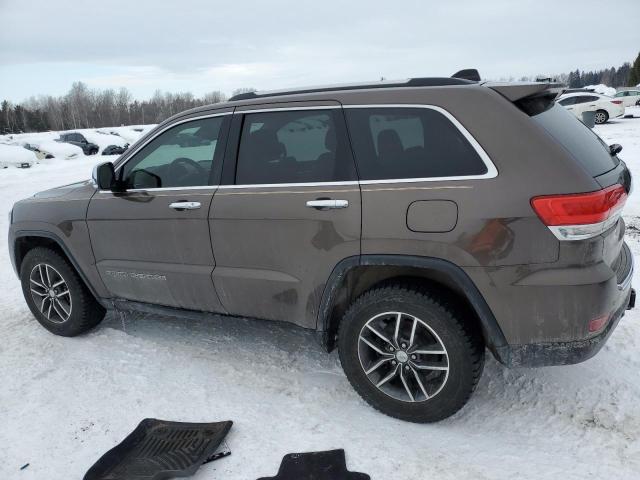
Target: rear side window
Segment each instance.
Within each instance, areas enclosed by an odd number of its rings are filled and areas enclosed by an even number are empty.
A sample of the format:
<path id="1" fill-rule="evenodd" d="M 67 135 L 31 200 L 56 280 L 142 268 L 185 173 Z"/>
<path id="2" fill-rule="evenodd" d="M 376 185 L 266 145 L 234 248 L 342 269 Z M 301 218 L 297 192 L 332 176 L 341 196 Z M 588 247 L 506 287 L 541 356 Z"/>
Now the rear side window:
<path id="1" fill-rule="evenodd" d="M 394 108 L 346 108 L 347 120 L 361 180 L 405 179 L 484 175 L 488 172 L 487 167 L 477 152 L 457 127 L 441 113 L 435 110 L 426 108 Z"/>
<path id="2" fill-rule="evenodd" d="M 576 104 L 578 97 L 571 97 L 563 99 L 562 99 L 557 102 L 564 106 Z"/>
<path id="3" fill-rule="evenodd" d="M 245 115 L 241 136 L 236 174 L 236 184 L 269 184 L 326 182 L 355 180 L 355 174 L 353 160 L 348 149 L 344 125 L 339 110 L 296 110 L 292 111 L 255 113 Z"/>
<path id="4" fill-rule="evenodd" d="M 587 171 L 592 176 L 598 176 L 611 170 L 617 166 L 619 161 L 616 157 L 610 155 L 607 145 L 593 132 L 568 111 L 559 105 L 553 107 L 531 118 L 541 126 L 573 156 Z"/>

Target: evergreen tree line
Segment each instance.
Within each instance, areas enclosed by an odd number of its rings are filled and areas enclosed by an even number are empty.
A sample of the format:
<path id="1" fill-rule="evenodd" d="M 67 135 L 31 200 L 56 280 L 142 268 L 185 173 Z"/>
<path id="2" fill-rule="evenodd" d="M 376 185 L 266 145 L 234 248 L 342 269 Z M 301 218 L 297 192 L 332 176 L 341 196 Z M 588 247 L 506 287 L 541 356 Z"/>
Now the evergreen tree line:
<path id="1" fill-rule="evenodd" d="M 566 77 L 566 82 L 570 88 L 580 88 L 591 85 L 603 84 L 614 88 L 625 87 L 634 87 L 640 83 L 640 53 L 632 64 L 628 62 L 617 68 L 613 67 L 596 71 L 581 71 L 578 69 L 569 73 Z"/>
<path id="2" fill-rule="evenodd" d="M 0 134 L 106 127 L 111 126 L 159 123 L 174 114 L 194 107 L 226 101 L 226 96 L 217 90 L 196 98 L 192 93 L 163 93 L 157 90 L 151 99 L 141 101 L 133 99 L 131 94 L 126 88 L 99 90 L 90 89 L 83 82 L 75 82 L 67 94 L 59 97 L 49 96 L 32 97 L 22 103 L 14 104 L 6 100 L 0 102 Z M 244 88 L 236 90 L 234 94 L 254 90 Z"/>

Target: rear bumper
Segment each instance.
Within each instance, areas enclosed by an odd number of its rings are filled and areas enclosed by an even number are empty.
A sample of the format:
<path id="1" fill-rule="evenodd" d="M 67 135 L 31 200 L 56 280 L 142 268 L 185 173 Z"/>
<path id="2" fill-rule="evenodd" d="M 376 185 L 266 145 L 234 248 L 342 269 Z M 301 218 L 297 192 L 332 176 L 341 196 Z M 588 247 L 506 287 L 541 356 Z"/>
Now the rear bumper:
<path id="1" fill-rule="evenodd" d="M 600 350 L 627 310 L 635 306 L 635 291 L 631 285 L 634 272 L 634 257 L 628 246 L 624 242 L 621 253 L 609 269 L 609 276 L 613 268 L 614 277 L 604 281 L 586 282 L 578 285 L 546 286 L 541 292 L 529 285 L 519 296 L 521 312 L 529 312 L 524 317 L 535 318 L 538 330 L 528 328 L 527 333 L 538 333 L 539 338 L 522 342 L 512 341 L 505 345 L 496 347 L 493 351 L 496 358 L 502 363 L 511 367 L 531 367 L 575 364 L 589 359 Z M 587 327 L 605 313 L 608 317 L 602 329 L 592 333 Z M 571 272 L 567 279 L 576 283 L 581 279 L 577 272 Z M 542 312 L 543 316 L 535 317 L 537 311 Z M 523 323 L 518 322 L 522 332 Z M 529 301 L 536 308 L 531 308 Z M 544 303 L 544 310 L 539 306 Z"/>
<path id="2" fill-rule="evenodd" d="M 594 337 L 582 340 L 570 342 L 555 342 L 520 345 L 509 345 L 496 348 L 496 355 L 499 361 L 509 367 L 537 367 L 576 364 L 587 360 L 597 354 L 605 343 L 624 315 L 626 310 L 635 307 L 635 290 L 629 288 L 619 308 L 615 311 L 604 330 Z"/>

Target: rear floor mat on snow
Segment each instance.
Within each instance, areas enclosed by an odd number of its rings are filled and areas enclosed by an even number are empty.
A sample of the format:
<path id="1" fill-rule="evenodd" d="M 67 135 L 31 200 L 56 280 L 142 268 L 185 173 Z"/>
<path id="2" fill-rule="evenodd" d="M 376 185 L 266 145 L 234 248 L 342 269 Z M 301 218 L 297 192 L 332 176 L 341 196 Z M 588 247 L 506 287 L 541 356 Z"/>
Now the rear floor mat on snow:
<path id="1" fill-rule="evenodd" d="M 336 450 L 321 452 L 299 453 L 287 454 L 283 459 L 276 477 L 264 477 L 257 480 L 370 480 L 370 476 L 366 474 L 347 471 L 344 450 Z"/>
<path id="2" fill-rule="evenodd" d="M 154 419 L 145 419 L 122 442 L 103 455 L 85 474 L 84 480 L 160 480 L 193 475 L 201 465 L 226 455 L 215 454 L 216 450 L 233 425 L 231 421 L 212 423 L 193 423 L 173 422 Z"/>

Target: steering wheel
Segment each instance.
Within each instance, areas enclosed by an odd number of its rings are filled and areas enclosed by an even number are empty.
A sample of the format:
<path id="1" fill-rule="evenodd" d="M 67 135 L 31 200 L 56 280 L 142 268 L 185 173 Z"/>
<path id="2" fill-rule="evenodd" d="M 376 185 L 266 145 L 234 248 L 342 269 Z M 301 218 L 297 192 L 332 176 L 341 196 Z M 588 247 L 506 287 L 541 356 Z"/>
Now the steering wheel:
<path id="1" fill-rule="evenodd" d="M 181 180 L 188 175 L 188 171 L 185 167 L 178 168 L 183 165 L 189 165 L 193 167 L 196 171 L 198 175 L 206 176 L 208 175 L 206 171 L 200 164 L 193 160 L 189 158 L 185 157 L 179 157 L 172 161 L 169 165 L 168 171 L 169 175 L 175 179 Z"/>

